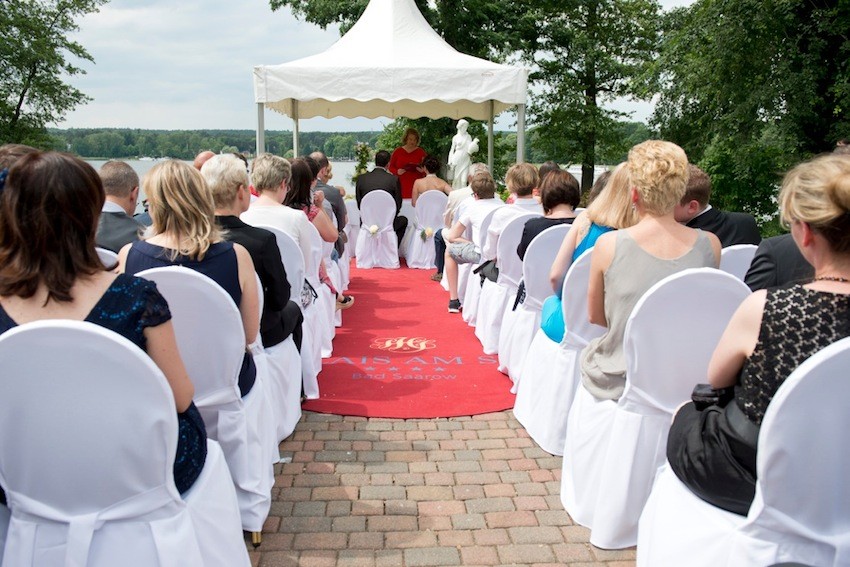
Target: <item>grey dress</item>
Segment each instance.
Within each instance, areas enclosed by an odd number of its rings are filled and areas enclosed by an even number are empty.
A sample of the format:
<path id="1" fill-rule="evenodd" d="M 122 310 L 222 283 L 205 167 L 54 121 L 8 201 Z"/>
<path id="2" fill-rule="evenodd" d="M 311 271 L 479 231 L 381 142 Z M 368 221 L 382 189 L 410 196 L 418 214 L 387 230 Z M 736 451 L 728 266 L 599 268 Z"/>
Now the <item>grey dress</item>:
<path id="1" fill-rule="evenodd" d="M 710 240 L 701 230 L 693 247 L 680 257 L 673 259 L 661 259 L 647 252 L 631 237 L 628 230 L 621 230 L 617 233 L 614 257 L 604 276 L 604 309 L 608 330 L 604 335 L 591 341 L 581 353 L 581 379 L 584 386 L 595 398 L 617 400 L 622 395 L 625 385 L 625 373 L 626 367 L 623 346 L 624 333 L 627 321 L 635 305 L 645 292 L 656 283 L 668 276 L 688 268 L 715 267 L 716 261 Z"/>

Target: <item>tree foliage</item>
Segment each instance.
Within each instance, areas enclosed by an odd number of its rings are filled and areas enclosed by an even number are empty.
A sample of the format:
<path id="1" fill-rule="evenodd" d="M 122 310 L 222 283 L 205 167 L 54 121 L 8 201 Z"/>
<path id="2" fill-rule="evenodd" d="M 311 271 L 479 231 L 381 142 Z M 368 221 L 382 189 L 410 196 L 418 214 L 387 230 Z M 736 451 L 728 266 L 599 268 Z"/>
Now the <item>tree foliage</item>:
<path id="1" fill-rule="evenodd" d="M 96 11 L 107 0 L 17 0 L 3 3 L 0 12 L 0 133 L 0 141 L 24 143 L 40 146 L 50 145 L 45 126 L 62 119 L 68 111 L 90 99 L 78 89 L 64 82 L 67 77 L 85 73 L 68 58 L 92 61 L 92 58 L 82 45 L 68 38 L 68 34 L 78 29 L 75 18 Z"/>
<path id="2" fill-rule="evenodd" d="M 654 76 L 661 95 L 652 122 L 663 137 L 678 142 L 712 177 L 714 189 L 713 204 L 726 208 L 750 211 L 763 220 L 776 212 L 775 191 L 782 172 L 800 160 L 832 149 L 837 139 L 846 137 L 850 124 L 850 3 L 839 0 L 699 0 L 690 7 L 672 12 L 666 20 L 663 45 Z"/>

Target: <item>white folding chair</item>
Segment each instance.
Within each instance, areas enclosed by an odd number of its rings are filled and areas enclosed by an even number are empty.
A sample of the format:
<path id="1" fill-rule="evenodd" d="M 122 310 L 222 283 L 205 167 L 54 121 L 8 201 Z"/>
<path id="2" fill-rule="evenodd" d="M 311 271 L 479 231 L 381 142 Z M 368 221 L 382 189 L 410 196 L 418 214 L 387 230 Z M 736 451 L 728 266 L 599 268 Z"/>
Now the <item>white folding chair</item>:
<path id="1" fill-rule="evenodd" d="M 350 257 L 355 257 L 355 248 L 359 233 L 361 221 L 359 209 L 356 200 L 357 199 L 345 199 L 345 203 L 348 216 L 348 222 L 344 229 L 348 238 L 348 242 L 346 244 L 346 249 Z"/>
<path id="2" fill-rule="evenodd" d="M 731 275 L 712 268 L 694 268 L 671 275 L 652 286 L 637 303 L 628 320 L 624 336 L 627 381 L 625 391 L 618 402 L 592 404 L 597 418 L 605 421 L 594 430 L 577 423 L 574 431 L 572 409 L 570 414 L 563 462 L 570 461 L 563 469 L 562 482 L 567 494 L 576 496 L 576 519 L 591 529 L 591 542 L 599 547 L 620 548 L 636 545 L 637 524 L 659 466 L 664 462 L 668 432 L 673 413 L 680 404 L 688 400 L 695 384 L 706 381 L 708 364 L 715 347 L 734 312 L 750 292 L 749 288 Z M 576 396 L 573 409 L 588 398 Z M 687 304 L 687 311 L 675 308 Z M 591 396 L 582 387 L 582 396 Z M 568 473 L 571 478 L 564 482 L 563 476 Z"/>
<path id="3" fill-rule="evenodd" d="M 730 274 L 743 281 L 745 277 L 757 249 L 757 245 L 747 244 L 740 244 L 722 248 L 719 269 Z"/>
<path id="4" fill-rule="evenodd" d="M 537 444 L 546 451 L 555 455 L 563 455 L 569 412 L 580 378 L 579 355 L 588 342 L 604 333 L 606 328 L 590 323 L 587 310 L 587 299 L 592 249 L 588 249 L 572 263 L 565 278 L 562 289 L 563 314 L 566 332 L 560 344 L 552 341 L 542 329 L 538 329 L 529 348 L 518 385 L 513 414 Z"/>
<path id="5" fill-rule="evenodd" d="M 362 223 L 355 247 L 356 264 L 357 268 L 370 268 L 377 267 L 394 269 L 399 268 L 398 251 L 398 244 L 393 227 L 396 209 L 395 199 L 387 192 L 380 190 L 373 190 L 366 194 L 361 201 L 360 214 Z"/>
<path id="6" fill-rule="evenodd" d="M 479 231 L 473 231 L 471 227 L 467 227 L 463 237 L 475 243 L 481 250 L 486 242 L 488 227 L 497 208 L 494 208 L 488 212 L 483 220 Z M 464 307 L 466 299 L 465 295 L 467 288 L 470 275 L 474 266 L 473 264 L 462 264 L 458 266 L 458 299 Z M 448 282 L 445 270 L 440 284 L 448 292 Z"/>
<path id="7" fill-rule="evenodd" d="M 850 466 L 850 454 L 847 450 L 846 433 L 850 428 L 850 413 L 846 409 L 850 388 L 846 373 L 850 362 L 850 339 L 845 338 L 820 351 L 801 364 L 780 387 L 768 407 L 760 429 L 758 444 L 756 494 L 746 518 L 719 509 L 694 496 L 667 467 L 660 473 L 640 519 L 637 564 L 642 566 L 676 564 L 701 565 L 771 565 L 786 562 L 814 565 L 842 566 L 850 564 L 850 486 L 845 479 Z"/>
<path id="8" fill-rule="evenodd" d="M 55 320 L 33 322 L 8 331 L 0 337 L 0 358 L 4 369 L 0 376 L 0 477 L 10 505 L 11 515 L 3 562 L 6 566 L 63 566 L 150 565 L 154 566 L 207 565 L 204 546 L 211 545 L 219 560 L 234 565 L 250 565 L 242 537 L 232 484 L 226 484 L 221 492 L 205 492 L 213 516 L 209 526 L 195 525 L 189 503 L 180 498 L 173 481 L 173 466 L 179 432 L 173 394 L 162 372 L 144 352 L 126 338 L 89 322 Z M 215 463 L 207 460 L 202 474 L 214 474 Z M 227 476 L 222 462 L 218 471 Z"/>
<path id="9" fill-rule="evenodd" d="M 100 247 L 96 247 L 96 251 L 99 258 L 101 262 L 106 268 L 110 268 L 117 265 L 118 261 L 118 257 L 117 253 L 107 249 Z"/>
<path id="10" fill-rule="evenodd" d="M 273 416 L 266 411 L 264 385 L 259 374 L 251 390 L 244 398 L 239 395 L 238 378 L 245 350 L 245 335 L 239 310 L 227 292 L 208 277 L 188 268 L 170 266 L 145 270 L 136 275 L 154 281 L 168 303 L 173 316 L 174 329 L 179 349 L 187 370 L 195 386 L 195 402 L 204 419 L 209 437 L 221 445 L 236 489 L 243 529 L 253 533 L 257 542 L 271 505 L 271 490 L 274 480 L 272 461 L 277 449 L 276 429 Z"/>
<path id="11" fill-rule="evenodd" d="M 406 260 L 408 268 L 430 269 L 436 267 L 435 260 L 435 250 L 433 234 L 443 227 L 443 214 L 448 198 L 443 192 L 435 190 L 424 192 L 418 199 L 411 227 L 409 240 L 406 250 Z M 430 231 L 430 236 L 426 233 Z"/>
<path id="12" fill-rule="evenodd" d="M 510 294 L 515 293 L 522 275 L 522 261 L 516 252 L 526 221 L 539 215 L 522 213 L 508 222 L 502 232 L 497 247 L 497 265 L 500 273 L 495 283 L 486 278 L 481 287 L 475 315 L 469 322 L 475 327 L 475 335 L 482 342 L 484 354 L 495 354 L 498 350 L 498 341 L 501 330 L 501 323 L 506 309 L 513 306 L 506 305 Z M 473 275 L 471 280 L 479 285 L 481 279 Z M 466 306 L 464 306 L 464 317 L 466 317 Z"/>
<path id="13" fill-rule="evenodd" d="M 516 386 L 521 377 L 523 364 L 535 333 L 540 325 L 542 304 L 546 297 L 551 294 L 551 285 L 548 278 L 548 272 L 557 254 L 561 242 L 570 228 L 570 225 L 556 225 L 545 230 L 535 237 L 529 245 L 523 263 L 523 280 L 525 284 L 525 301 L 517 306 L 516 310 L 512 310 L 513 302 L 506 310 L 503 317 L 498 349 L 499 371 L 509 375 L 513 383 L 512 391 L 516 393 Z"/>
<path id="14" fill-rule="evenodd" d="M 318 231 L 311 223 L 310 228 L 311 249 L 314 262 L 309 262 L 317 267 L 316 274 L 305 274 L 306 279 L 311 283 L 318 296 L 312 306 L 317 308 L 317 317 L 310 319 L 309 326 L 317 325 L 312 331 L 314 339 L 319 341 L 321 358 L 330 358 L 333 349 L 332 341 L 335 334 L 334 315 L 336 304 L 336 299 L 328 287 L 321 282 L 319 278 L 318 267 L 324 259 L 325 244 L 330 244 L 323 241 Z M 308 318 L 305 314 L 305 326 Z"/>

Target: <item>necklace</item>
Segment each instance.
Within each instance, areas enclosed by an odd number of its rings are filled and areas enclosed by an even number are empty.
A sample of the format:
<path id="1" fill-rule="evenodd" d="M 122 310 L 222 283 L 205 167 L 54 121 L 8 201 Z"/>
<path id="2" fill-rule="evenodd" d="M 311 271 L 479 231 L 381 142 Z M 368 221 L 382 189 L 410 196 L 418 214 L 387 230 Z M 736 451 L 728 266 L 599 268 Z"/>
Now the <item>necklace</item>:
<path id="1" fill-rule="evenodd" d="M 821 281 L 828 281 L 844 283 L 850 283 L 850 279 L 838 276 L 820 276 L 813 278 L 812 282 Z"/>

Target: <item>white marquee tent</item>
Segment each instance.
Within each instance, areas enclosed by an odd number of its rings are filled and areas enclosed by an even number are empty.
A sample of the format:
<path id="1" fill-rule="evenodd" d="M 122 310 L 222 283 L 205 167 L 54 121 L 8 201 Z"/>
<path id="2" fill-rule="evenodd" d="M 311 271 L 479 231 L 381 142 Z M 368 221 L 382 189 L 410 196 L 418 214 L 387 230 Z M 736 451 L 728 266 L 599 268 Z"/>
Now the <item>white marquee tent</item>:
<path id="1" fill-rule="evenodd" d="M 350 30 L 333 45 L 322 53 L 279 65 L 261 65 L 254 67 L 254 89 L 258 112 L 257 148 L 264 148 L 264 109 L 270 108 L 294 119 L 294 151 L 298 154 L 298 122 L 300 118 L 325 117 L 431 117 L 470 118 L 488 122 L 488 154 L 491 167 L 493 152 L 493 117 L 504 110 L 516 107 L 518 136 L 517 158 L 520 162 L 524 153 L 525 108 L 528 71 L 523 68 L 498 64 L 458 52 L 444 41 L 429 25 L 412 0 L 371 0 L 362 16 Z"/>

